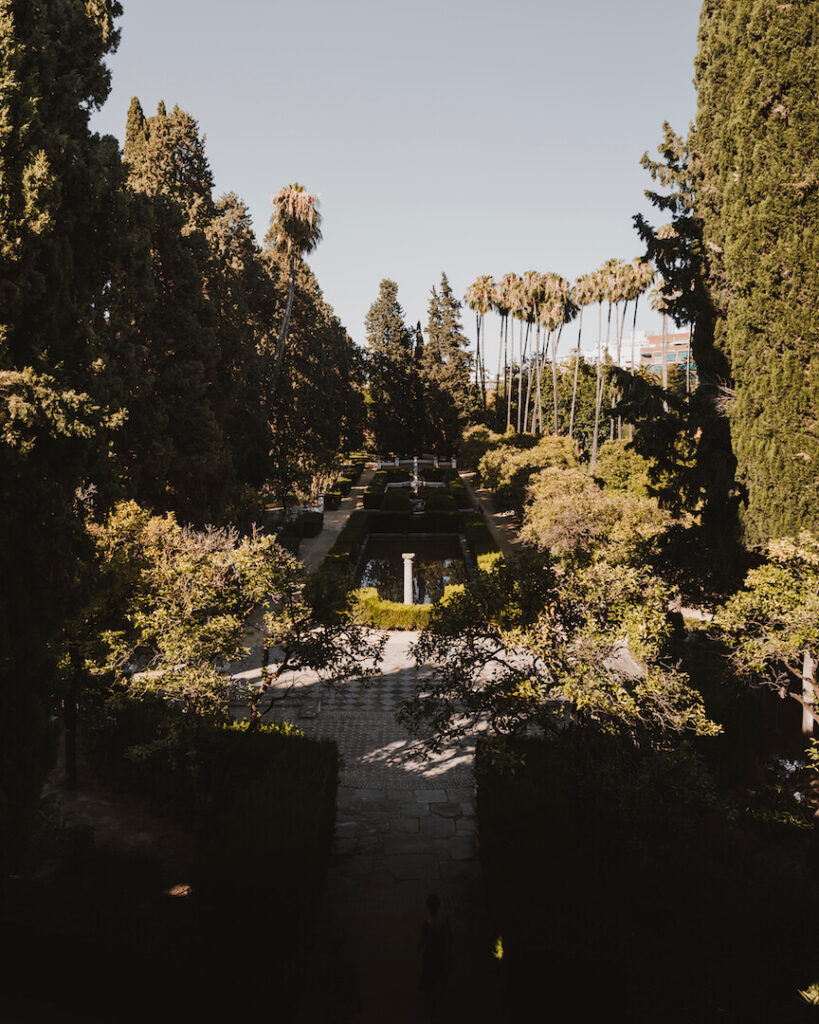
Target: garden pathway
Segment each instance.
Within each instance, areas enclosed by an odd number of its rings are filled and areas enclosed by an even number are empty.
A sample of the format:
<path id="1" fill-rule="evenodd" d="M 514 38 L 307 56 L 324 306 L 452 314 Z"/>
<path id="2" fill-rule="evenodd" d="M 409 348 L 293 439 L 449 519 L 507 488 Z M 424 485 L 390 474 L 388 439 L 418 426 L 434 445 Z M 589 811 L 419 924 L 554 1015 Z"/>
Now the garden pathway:
<path id="1" fill-rule="evenodd" d="M 452 922 L 454 937 L 450 993 L 439 1010 L 443 1021 L 503 1020 L 497 1004 L 496 962 L 491 957 L 492 938 L 486 920 L 475 829 L 474 786 L 474 741 L 469 739 L 426 762 L 395 716 L 399 703 L 423 684 L 428 670 L 415 664 L 410 648 L 418 633 L 389 632 L 380 674 L 368 680 L 355 680 L 332 689 L 307 681 L 276 709 L 276 717 L 294 721 L 312 736 L 332 738 L 338 745 L 342 760 L 333 855 L 310 975 L 304 987 L 305 1000 L 299 1020 L 305 1024 L 341 1021 L 402 1023 L 427 1020 L 417 989 L 419 966 L 417 945 L 426 896 L 436 891 Z"/>
<path id="2" fill-rule="evenodd" d="M 325 511 L 323 528 L 316 537 L 302 540 L 299 547 L 299 557 L 310 572 L 315 571 L 331 548 L 350 515 L 355 509 L 363 507 L 362 497 L 375 472 L 374 465 L 368 465 L 362 473 L 357 484 L 352 487 L 349 494 L 342 500 L 337 510 Z"/>

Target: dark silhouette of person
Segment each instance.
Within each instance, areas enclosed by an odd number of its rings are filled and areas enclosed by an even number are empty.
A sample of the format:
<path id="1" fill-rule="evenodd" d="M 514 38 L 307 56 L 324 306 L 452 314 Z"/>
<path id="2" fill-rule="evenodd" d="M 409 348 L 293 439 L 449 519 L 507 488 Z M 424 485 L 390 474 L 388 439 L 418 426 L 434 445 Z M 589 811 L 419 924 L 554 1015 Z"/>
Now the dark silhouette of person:
<path id="1" fill-rule="evenodd" d="M 422 923 L 418 949 L 422 959 L 421 964 L 420 989 L 424 994 L 429 1007 L 433 1008 L 446 993 L 449 977 L 449 950 L 451 942 L 451 928 L 448 916 L 440 912 L 441 900 L 436 894 L 430 894 L 426 901 L 427 915 Z"/>

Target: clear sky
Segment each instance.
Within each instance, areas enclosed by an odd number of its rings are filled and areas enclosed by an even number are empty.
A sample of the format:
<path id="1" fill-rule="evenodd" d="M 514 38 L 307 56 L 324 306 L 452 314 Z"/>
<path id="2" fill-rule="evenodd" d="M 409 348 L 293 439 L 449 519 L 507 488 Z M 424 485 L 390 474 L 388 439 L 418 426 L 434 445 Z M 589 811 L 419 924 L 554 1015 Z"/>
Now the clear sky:
<path id="1" fill-rule="evenodd" d="M 130 96 L 137 95 L 149 114 L 160 100 L 181 106 L 200 122 L 219 194 L 233 190 L 248 204 L 260 239 L 268 227 L 273 193 L 295 180 L 320 195 L 324 240 L 309 259 L 325 295 L 356 342 L 365 343 L 364 318 L 384 276 L 396 280 L 408 323 L 426 322 L 429 292 L 444 270 L 459 298 L 478 275 L 535 270 L 557 272 L 572 280 L 612 257 L 629 260 L 643 253 L 630 218 L 650 208 L 642 193 L 652 183 L 638 163 L 643 151 L 655 152 L 664 119 L 682 133 L 694 116 L 696 99 L 692 81 L 700 0 L 505 0 L 345 0 L 125 0 L 120 49 L 110 60 L 114 89 L 93 127 L 122 139 Z M 659 317 L 647 310 L 637 325 L 654 331 Z M 463 311 L 468 336 L 474 335 L 472 313 Z"/>

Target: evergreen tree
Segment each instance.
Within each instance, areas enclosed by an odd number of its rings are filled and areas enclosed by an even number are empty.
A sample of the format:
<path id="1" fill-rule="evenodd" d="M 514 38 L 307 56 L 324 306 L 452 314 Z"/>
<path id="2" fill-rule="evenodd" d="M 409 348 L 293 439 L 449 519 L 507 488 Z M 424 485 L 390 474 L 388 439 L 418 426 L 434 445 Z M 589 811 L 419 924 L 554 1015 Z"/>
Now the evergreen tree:
<path id="1" fill-rule="evenodd" d="M 316 278 L 302 259 L 296 264 L 288 344 L 283 357 L 282 370 L 275 398 L 268 406 L 272 437 L 272 470 L 274 487 L 282 500 L 298 486 L 307 488 L 315 472 L 329 467 L 340 450 L 361 447 L 364 413 L 362 356 L 324 298 Z M 280 300 L 279 309 L 289 289 L 290 258 L 288 253 L 269 247 L 265 252 L 265 261 Z M 275 332 L 271 331 L 262 344 L 268 367 L 265 388 L 270 396 L 269 381 L 275 359 Z"/>
<path id="2" fill-rule="evenodd" d="M 426 341 L 421 362 L 421 371 L 426 419 L 426 434 L 428 442 L 435 448 L 448 453 L 456 446 L 463 429 L 469 422 L 476 421 L 480 414 L 480 394 L 478 388 L 470 383 L 471 358 L 468 349 L 468 342 L 463 333 L 460 318 L 461 304 L 452 291 L 444 272 L 440 284 L 440 295 L 433 286 L 430 299 Z"/>
<path id="3" fill-rule="evenodd" d="M 680 464 L 682 474 L 675 479 L 675 494 L 687 493 L 690 511 L 698 511 L 703 527 L 700 540 L 713 566 L 723 573 L 730 573 L 737 554 L 738 514 L 741 492 L 735 481 L 736 461 L 732 447 L 731 426 L 724 410 L 724 397 L 732 375 L 725 354 L 713 344 L 716 326 L 721 316 L 708 285 L 714 279 L 716 254 L 703 240 L 702 198 L 706 188 L 703 162 L 695 148 L 695 133 L 684 140 L 666 123 L 657 161 L 643 155 L 642 164 L 663 190 L 645 192 L 651 203 L 671 220 L 655 230 L 640 214 L 634 217 L 636 227 L 647 248 L 647 258 L 658 270 L 662 283 L 662 306 L 678 326 L 692 325 L 692 351 L 697 367 L 698 386 L 684 407 L 672 402 L 672 423 L 665 426 L 652 422 L 653 414 L 662 415 L 662 405 L 645 399 L 647 392 L 639 380 L 627 388 L 638 431 L 635 441 L 639 449 L 656 453 L 656 438 L 662 438 L 661 448 L 675 447 L 668 440 L 684 429 L 694 456 Z"/>
<path id="4" fill-rule="evenodd" d="M 185 522 L 222 521 L 237 479 L 227 442 L 224 416 L 233 415 L 222 396 L 235 397 L 223 355 L 243 348 L 234 335 L 247 329 L 242 322 L 242 302 L 234 288 L 235 316 L 219 318 L 220 299 L 225 313 L 225 273 L 233 254 L 220 249 L 219 216 L 212 200 L 212 177 L 195 120 L 176 106 L 170 116 L 161 103 L 155 116 L 145 119 L 137 101 L 132 101 L 126 132 L 125 160 L 128 166 L 132 231 L 129 254 L 111 307 L 123 400 L 130 412 L 118 449 L 122 492 L 155 509 L 176 511 Z"/>
<path id="5" fill-rule="evenodd" d="M 365 321 L 369 354 L 369 370 L 370 426 L 378 449 L 383 453 L 409 454 L 418 449 L 422 442 L 416 421 L 418 377 L 415 359 L 416 340 L 405 324 L 403 310 L 397 298 L 397 283 L 384 278 L 379 285 L 379 296 L 369 309 Z"/>
<path id="6" fill-rule="evenodd" d="M 714 349 L 727 362 L 734 387 L 727 408 L 739 477 L 747 489 L 748 505 L 743 515 L 747 538 L 753 542 L 819 527 L 819 204 L 816 182 L 819 175 L 819 110 L 816 103 L 816 59 L 819 31 L 816 3 L 804 0 L 779 5 L 771 0 L 706 0 L 702 8 L 696 69 L 698 96 L 697 129 L 692 143 L 704 170 L 702 186 L 697 192 L 704 242 L 709 255 L 708 297 L 718 316 L 714 334 Z"/>
<path id="7" fill-rule="evenodd" d="M 29 808 L 39 792 L 51 742 L 48 721 L 61 695 L 56 663 L 59 632 L 76 598 L 82 551 L 80 514 L 83 487 L 97 475 L 106 441 L 106 348 L 121 174 L 117 141 L 89 132 L 89 113 L 103 103 L 109 90 L 109 74 L 102 60 L 119 42 L 112 23 L 122 10 L 114 0 L 86 3 L 81 0 L 0 0 L 0 435 L 4 444 L 0 471 L 0 687 L 0 871 L 2 875 Z"/>

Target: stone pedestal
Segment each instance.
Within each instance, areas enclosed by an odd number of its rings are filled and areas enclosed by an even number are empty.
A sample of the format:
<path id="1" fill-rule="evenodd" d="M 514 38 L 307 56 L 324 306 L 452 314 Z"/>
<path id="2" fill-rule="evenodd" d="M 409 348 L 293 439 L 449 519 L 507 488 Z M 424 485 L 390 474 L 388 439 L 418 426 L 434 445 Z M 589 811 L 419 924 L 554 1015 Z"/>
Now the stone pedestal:
<path id="1" fill-rule="evenodd" d="M 403 553 L 404 565 L 404 604 L 414 604 L 414 573 L 413 566 L 415 553 Z"/>

